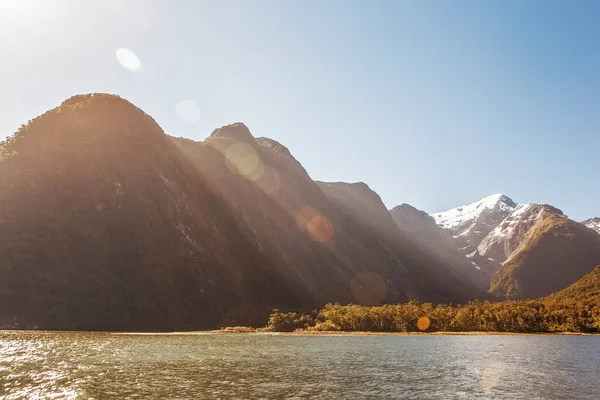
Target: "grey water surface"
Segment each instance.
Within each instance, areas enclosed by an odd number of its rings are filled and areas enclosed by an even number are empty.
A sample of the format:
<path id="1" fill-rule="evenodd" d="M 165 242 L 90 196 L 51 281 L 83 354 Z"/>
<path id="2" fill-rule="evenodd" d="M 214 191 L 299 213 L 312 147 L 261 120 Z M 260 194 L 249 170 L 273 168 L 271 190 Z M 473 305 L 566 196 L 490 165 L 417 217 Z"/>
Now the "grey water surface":
<path id="1" fill-rule="evenodd" d="M 0 399 L 301 399 L 399 399 L 600 399 L 600 336 L 582 336 L 316 336 L 245 334 L 123 334 L 72 332 L 0 331 Z"/>

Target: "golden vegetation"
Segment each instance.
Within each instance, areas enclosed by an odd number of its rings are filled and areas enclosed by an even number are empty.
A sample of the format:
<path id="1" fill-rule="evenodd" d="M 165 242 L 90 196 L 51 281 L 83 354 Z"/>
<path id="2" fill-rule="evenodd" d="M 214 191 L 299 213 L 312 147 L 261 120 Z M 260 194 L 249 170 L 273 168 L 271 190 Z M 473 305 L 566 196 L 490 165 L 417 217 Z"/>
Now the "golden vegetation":
<path id="1" fill-rule="evenodd" d="M 490 302 L 473 302 L 463 305 L 452 305 L 411 302 L 404 304 L 372 306 L 329 304 L 310 315 L 293 312 L 284 313 L 275 309 L 265 330 L 288 332 L 296 330 L 319 331 L 362 331 L 385 332 L 417 332 L 422 331 L 463 332 L 470 331 L 493 332 L 542 333 L 557 332 L 575 332 L 596 333 L 600 332 L 600 265 L 581 280 L 560 292 L 542 299 L 522 301 Z"/>

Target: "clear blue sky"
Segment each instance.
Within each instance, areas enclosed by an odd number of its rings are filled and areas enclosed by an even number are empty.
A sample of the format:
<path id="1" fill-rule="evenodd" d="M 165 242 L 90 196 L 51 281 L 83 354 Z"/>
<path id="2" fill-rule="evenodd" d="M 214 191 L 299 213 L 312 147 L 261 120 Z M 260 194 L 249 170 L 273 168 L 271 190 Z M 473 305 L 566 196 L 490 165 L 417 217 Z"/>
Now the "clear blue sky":
<path id="1" fill-rule="evenodd" d="M 329 181 L 364 181 L 380 194 L 388 208 L 405 202 L 430 212 L 444 210 L 501 191 L 519 202 L 543 202 L 555 205 L 577 220 L 600 215 L 600 3 L 596 1 L 359 1 L 193 1 L 115 0 L 93 1 L 61 0 L 0 0 L 0 138 L 13 133 L 23 123 L 77 93 L 108 92 L 124 96 L 154 117 L 167 133 L 202 140 L 216 127 L 237 121 L 245 122 L 256 136 L 272 137 L 286 145 L 314 179 Z M 194 100 L 203 114 L 194 124 L 180 119 L 175 108 L 181 100 Z M 122 67 L 114 54 L 120 47 L 132 50 L 142 62 L 135 72 Z"/>

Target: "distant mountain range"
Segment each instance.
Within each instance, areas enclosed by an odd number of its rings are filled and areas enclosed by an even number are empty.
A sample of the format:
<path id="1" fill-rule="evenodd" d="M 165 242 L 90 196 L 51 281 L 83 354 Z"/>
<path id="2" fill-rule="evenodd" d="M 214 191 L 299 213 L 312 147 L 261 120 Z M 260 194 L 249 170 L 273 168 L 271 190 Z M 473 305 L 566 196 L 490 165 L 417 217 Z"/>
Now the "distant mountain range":
<path id="1" fill-rule="evenodd" d="M 474 203 L 431 216 L 405 203 L 388 211 L 378 195 L 363 183 L 315 182 L 285 146 L 271 139 L 254 137 L 245 125 L 238 123 L 216 129 L 203 143 L 166 135 L 151 117 L 125 100 L 110 94 L 77 95 L 30 122 L 0 145 L 0 302 L 0 326 L 61 329 L 161 331 L 214 328 L 225 323 L 263 325 L 271 308 L 311 310 L 329 302 L 354 303 L 370 305 L 410 301 L 462 303 L 472 299 L 541 297 L 571 285 L 600 263 L 600 221 L 595 217 L 581 224 L 570 220 L 550 205 L 517 204 L 505 195 L 494 195 Z"/>

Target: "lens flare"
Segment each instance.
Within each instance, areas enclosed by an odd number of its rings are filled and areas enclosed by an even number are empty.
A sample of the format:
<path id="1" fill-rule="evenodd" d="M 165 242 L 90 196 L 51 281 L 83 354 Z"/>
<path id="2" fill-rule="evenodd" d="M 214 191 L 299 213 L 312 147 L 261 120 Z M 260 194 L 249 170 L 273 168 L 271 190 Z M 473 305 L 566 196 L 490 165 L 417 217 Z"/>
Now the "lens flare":
<path id="1" fill-rule="evenodd" d="M 308 222 L 307 227 L 307 231 L 312 240 L 322 243 L 326 243 L 332 236 L 334 231 L 333 223 L 326 216 L 320 215 L 313 218 Z"/>
<path id="2" fill-rule="evenodd" d="M 333 236 L 334 230 L 334 226 L 330 219 L 320 214 L 314 207 L 308 206 L 302 206 L 296 214 L 296 224 L 301 230 L 306 232 L 312 240 L 321 243 L 326 243 Z"/>
<path id="3" fill-rule="evenodd" d="M 193 124 L 199 121 L 202 115 L 199 107 L 194 101 L 190 100 L 183 100 L 178 103 L 176 107 L 176 113 L 179 119 L 189 124 Z"/>
<path id="4" fill-rule="evenodd" d="M 426 331 L 429 329 L 431 322 L 429 317 L 426 316 L 420 317 L 417 322 L 417 326 L 420 331 Z"/>
<path id="5" fill-rule="evenodd" d="M 386 290 L 386 283 L 383 277 L 377 273 L 369 272 L 360 272 L 350 283 L 350 289 L 353 296 L 357 303 L 364 305 L 375 305 L 380 303 L 385 298 Z"/>
<path id="6" fill-rule="evenodd" d="M 264 171 L 264 164 L 252 146 L 246 143 L 240 142 L 232 145 L 228 148 L 225 154 L 227 167 L 234 173 L 242 176 L 250 180 L 256 181 L 261 177 Z"/>
<path id="7" fill-rule="evenodd" d="M 119 48 L 116 52 L 116 56 L 119 63 L 125 68 L 131 71 L 137 71 L 141 66 L 141 61 L 135 53 L 128 49 L 124 48 Z"/>

